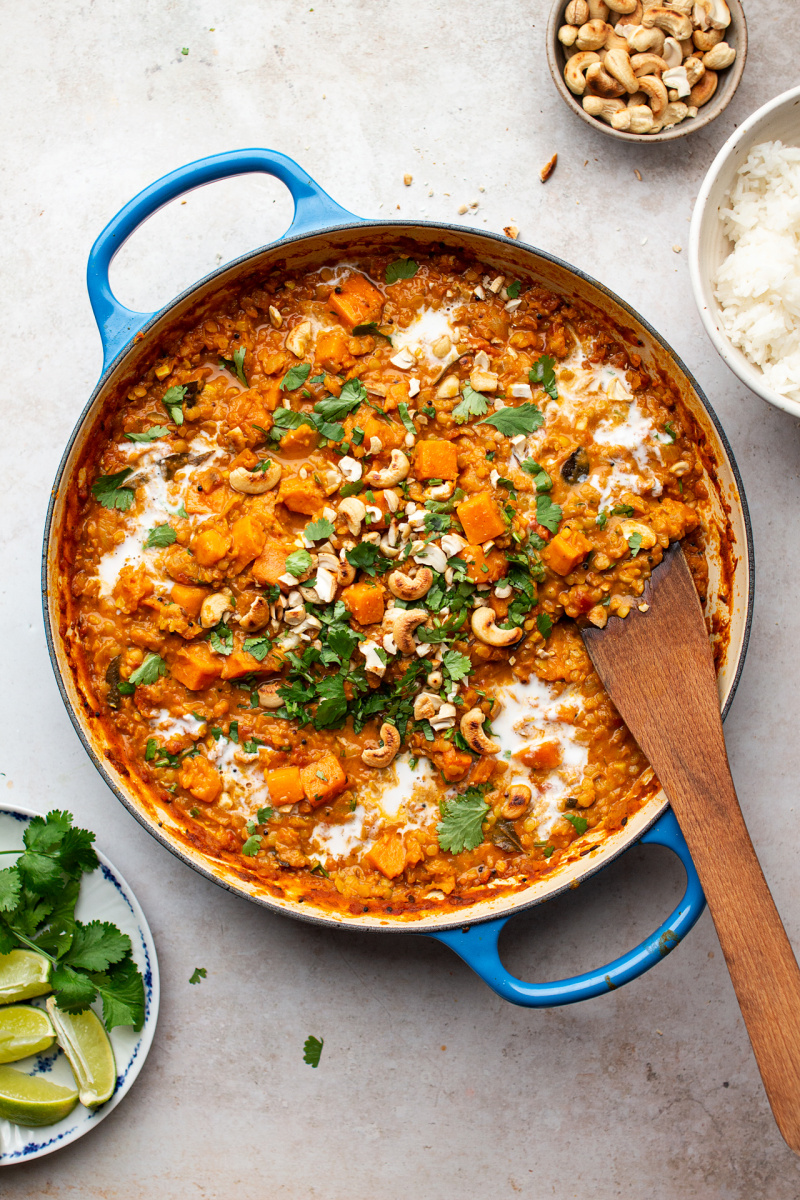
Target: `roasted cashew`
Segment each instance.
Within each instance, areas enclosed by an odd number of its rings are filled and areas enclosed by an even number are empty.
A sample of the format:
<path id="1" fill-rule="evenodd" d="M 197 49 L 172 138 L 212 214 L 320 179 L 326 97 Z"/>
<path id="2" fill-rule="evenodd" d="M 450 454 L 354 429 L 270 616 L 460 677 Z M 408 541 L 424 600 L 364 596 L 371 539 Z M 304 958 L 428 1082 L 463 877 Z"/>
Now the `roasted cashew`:
<path id="1" fill-rule="evenodd" d="M 410 610 L 390 610 L 395 614 L 392 619 L 392 634 L 399 651 L 404 655 L 410 655 L 415 653 L 417 644 L 414 640 L 414 631 L 420 624 L 426 620 L 428 615 L 426 611 L 421 609 L 412 609 Z"/>
<path id="2" fill-rule="evenodd" d="M 611 50 L 605 55 L 604 66 L 606 71 L 621 83 L 629 94 L 633 94 L 638 90 L 642 90 L 632 67 L 630 56 L 626 50 Z"/>
<path id="3" fill-rule="evenodd" d="M 278 680 L 263 685 L 258 688 L 258 696 L 261 707 L 269 709 L 277 709 L 283 706 L 284 701 L 277 693 L 277 689 L 282 686 L 283 680 Z"/>
<path id="4" fill-rule="evenodd" d="M 227 615 L 234 611 L 230 597 L 223 593 L 217 593 L 208 596 L 203 600 L 200 612 L 200 622 L 203 628 L 209 629 L 215 626 Z"/>
<path id="5" fill-rule="evenodd" d="M 656 71 L 660 73 L 669 69 L 669 64 L 665 59 L 651 52 L 645 53 L 635 54 L 631 56 L 631 65 L 637 77 L 652 74 Z"/>
<path id="6" fill-rule="evenodd" d="M 636 134 L 644 134 L 650 132 L 653 128 L 655 123 L 653 113 L 647 104 L 629 105 L 624 110 L 613 115 L 610 122 L 613 129 Z"/>
<path id="7" fill-rule="evenodd" d="M 583 51 L 572 56 L 566 64 L 564 72 L 565 82 L 572 93 L 576 95 L 583 95 L 586 86 L 586 82 L 584 73 L 591 64 L 600 61 L 599 55 L 591 51 Z M 453 394 L 457 394 L 458 386 Z"/>
<path id="8" fill-rule="evenodd" d="M 434 693 L 422 692 L 415 698 L 413 710 L 414 719 L 419 721 L 434 718 L 441 708 L 443 703 L 441 697 Z"/>
<path id="9" fill-rule="evenodd" d="M 298 358 L 303 358 L 310 348 L 313 337 L 312 325 L 310 321 L 302 321 L 287 334 L 285 341 L 285 345 L 288 350 Z"/>
<path id="10" fill-rule="evenodd" d="M 236 491 L 240 493 L 258 495 L 263 494 L 275 487 L 281 477 L 282 471 L 281 465 L 275 462 L 271 462 L 265 471 L 257 470 L 250 471 L 243 467 L 234 468 L 229 475 L 229 485 Z"/>
<path id="11" fill-rule="evenodd" d="M 657 122 L 664 112 L 668 102 L 667 90 L 659 77 L 655 75 L 645 75 L 638 79 L 639 89 L 648 96 L 654 120 Z"/>
<path id="12" fill-rule="evenodd" d="M 359 536 L 361 525 L 366 515 L 366 505 L 358 497 L 352 496 L 346 498 L 340 502 L 338 509 L 340 515 L 344 517 L 350 532 L 353 536 Z"/>
<path id="13" fill-rule="evenodd" d="M 337 583 L 345 587 L 354 581 L 356 574 L 356 568 L 345 560 L 339 563 L 337 570 Z"/>
<path id="14" fill-rule="evenodd" d="M 656 543 L 657 539 L 655 534 L 649 526 L 641 522 L 627 519 L 620 521 L 619 528 L 623 535 L 626 541 L 634 534 L 639 534 L 641 538 L 640 548 L 644 550 L 652 548 Z"/>
<path id="15" fill-rule="evenodd" d="M 698 82 L 692 87 L 689 99 L 689 103 L 696 108 L 700 108 L 711 99 L 715 92 L 718 84 L 718 76 L 716 72 L 712 70 L 706 69 Z"/>
<path id="16" fill-rule="evenodd" d="M 365 765 L 376 768 L 384 768 L 389 766 L 400 748 L 401 740 L 398 730 L 391 724 L 383 723 L 380 728 L 380 736 L 383 746 L 366 749 L 362 752 L 361 759 Z"/>
<path id="17" fill-rule="evenodd" d="M 255 597 L 248 611 L 238 618 L 238 622 L 241 628 L 247 632 L 259 630 L 267 625 L 270 619 L 270 604 L 265 596 L 260 595 Z"/>
<path id="18" fill-rule="evenodd" d="M 496 627 L 496 615 L 493 608 L 481 607 L 474 610 L 471 617 L 471 624 L 472 630 L 478 640 L 488 645 L 497 647 L 510 645 L 518 641 L 522 635 L 522 629 L 501 630 Z"/>
<path id="19" fill-rule="evenodd" d="M 499 744 L 491 740 L 484 732 L 482 726 L 487 718 L 480 708 L 472 708 L 462 716 L 460 722 L 460 731 L 465 740 L 472 750 L 480 754 L 490 755 L 497 754 L 500 749 Z"/>
<path id="20" fill-rule="evenodd" d="M 702 61 L 705 68 L 717 71 L 724 69 L 732 65 L 736 57 L 736 50 L 730 46 L 725 41 L 721 41 L 709 51 L 704 54 Z"/>
<path id="21" fill-rule="evenodd" d="M 692 20 L 688 16 L 671 8 L 659 7 L 654 7 L 644 11 L 642 23 L 646 29 L 656 27 L 680 41 L 690 38 L 693 32 Z"/>
<path id="22" fill-rule="evenodd" d="M 564 19 L 567 24 L 574 26 L 580 26 L 586 23 L 589 19 L 589 6 L 586 0 L 569 0 L 564 13 Z"/>
<path id="23" fill-rule="evenodd" d="M 617 98 L 625 94 L 625 87 L 606 71 L 602 63 L 595 63 L 590 66 L 586 73 L 586 95 L 598 96 L 602 98 Z"/>
<path id="24" fill-rule="evenodd" d="M 439 399 L 448 399 L 455 398 L 459 393 L 459 380 L 457 376 L 453 375 L 448 375 L 442 382 L 437 389 L 436 396 Z M 569 64 L 565 70 L 565 79 Z M 594 59 L 598 58 L 595 54 Z"/>
<path id="25" fill-rule="evenodd" d="M 602 20 L 591 20 L 580 27 L 575 44 L 579 51 L 595 51 L 604 46 L 608 33 L 612 31 L 612 27 Z"/>
<path id="26" fill-rule="evenodd" d="M 706 66 L 703 60 L 695 56 L 688 56 L 682 64 L 687 76 L 687 80 L 690 88 L 692 88 L 698 83 L 705 73 Z"/>
<path id="27" fill-rule="evenodd" d="M 610 10 L 604 0 L 587 0 L 590 19 L 595 19 L 608 20 Z"/>
<path id="28" fill-rule="evenodd" d="M 605 99 L 598 97 L 585 95 L 582 99 L 582 106 L 589 115 L 597 117 L 610 123 L 615 114 L 625 110 L 626 104 L 620 99 Z"/>
<path id="29" fill-rule="evenodd" d="M 517 783 L 511 785 L 504 795 L 505 802 L 500 814 L 505 820 L 516 820 L 526 811 L 531 799 L 531 789 L 526 785 Z"/>
<path id="30" fill-rule="evenodd" d="M 654 128 L 653 132 L 657 132 L 664 128 L 669 128 L 682 121 L 688 116 L 689 108 L 685 102 L 679 100 L 668 103 L 661 117 L 657 122 Z"/>
<path id="31" fill-rule="evenodd" d="M 400 546 L 392 544 L 391 537 L 391 531 L 388 531 L 380 537 L 379 543 L 381 552 L 385 557 L 392 559 L 399 557 L 402 551 Z"/>
<path id="32" fill-rule="evenodd" d="M 638 0 L 606 0 L 608 8 L 614 13 L 627 16 L 634 13 L 637 6 Z"/>
<path id="33" fill-rule="evenodd" d="M 392 571 L 388 576 L 387 583 L 392 594 L 398 598 L 407 601 L 413 601 L 425 596 L 433 584 L 433 572 L 424 566 L 417 573 L 414 579 L 399 570 Z"/>
<path id="34" fill-rule="evenodd" d="M 711 29 L 707 30 L 697 29 L 692 36 L 692 40 L 695 47 L 702 53 L 706 53 L 712 49 L 724 39 L 724 31 L 721 29 Z"/>
<path id="35" fill-rule="evenodd" d="M 660 29 L 656 28 L 648 29 L 643 24 L 636 28 L 628 39 L 630 52 L 652 52 L 662 57 L 665 41 L 665 33 Z"/>
<path id="36" fill-rule="evenodd" d="M 565 24 L 559 28 L 557 36 L 560 43 L 567 48 L 572 47 L 575 43 L 578 32 L 577 28 L 569 24 Z"/>
<path id="37" fill-rule="evenodd" d="M 365 476 L 365 481 L 375 487 L 382 488 L 391 487 L 405 479 L 409 473 L 410 463 L 406 455 L 402 451 L 394 449 L 391 453 L 390 464 L 386 467 L 372 470 Z"/>
<path id="38" fill-rule="evenodd" d="M 680 66 L 684 57 L 681 43 L 677 40 L 668 36 L 665 40 L 662 58 L 667 65 L 668 69 Z"/>

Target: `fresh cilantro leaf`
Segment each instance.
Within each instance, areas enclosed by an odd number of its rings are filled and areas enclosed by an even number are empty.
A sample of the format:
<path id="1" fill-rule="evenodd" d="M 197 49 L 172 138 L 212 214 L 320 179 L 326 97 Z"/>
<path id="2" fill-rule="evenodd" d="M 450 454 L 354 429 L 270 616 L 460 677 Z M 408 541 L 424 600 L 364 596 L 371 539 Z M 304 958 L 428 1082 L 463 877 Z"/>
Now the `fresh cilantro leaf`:
<path id="1" fill-rule="evenodd" d="M 238 721 L 232 719 L 229 723 L 228 738 L 237 745 L 239 742 Z"/>
<path id="2" fill-rule="evenodd" d="M 553 624 L 551 617 L 546 613 L 542 612 L 542 613 L 537 614 L 536 621 L 537 628 L 539 632 L 545 639 L 548 638 L 551 632 Z"/>
<path id="3" fill-rule="evenodd" d="M 672 444 L 677 440 L 677 435 L 671 422 L 666 422 L 663 428 L 663 431 L 667 436 Z"/>
<path id="4" fill-rule="evenodd" d="M 299 428 L 304 424 L 316 429 L 316 424 L 312 414 L 306 413 L 284 408 L 277 408 L 273 415 L 273 432 L 275 428 L 282 431 Z"/>
<path id="5" fill-rule="evenodd" d="M 137 433 L 125 433 L 125 438 L 136 443 L 147 443 L 169 435 L 169 429 L 161 425 L 154 425 L 145 431 Z"/>
<path id="6" fill-rule="evenodd" d="M 464 794 L 442 802 L 442 820 L 437 826 L 438 841 L 441 849 L 455 853 L 474 849 L 483 842 L 482 824 L 490 809 L 484 798 L 481 790 L 475 787 L 469 787 Z"/>
<path id="7" fill-rule="evenodd" d="M 143 662 L 129 677 L 128 682 L 134 686 L 154 684 L 160 676 L 165 676 L 168 672 L 167 665 L 158 654 L 152 653 L 147 656 Z"/>
<path id="8" fill-rule="evenodd" d="M 323 540 L 332 536 L 335 531 L 334 525 L 328 520 L 324 518 L 321 518 L 308 524 L 303 531 L 303 534 L 306 539 L 313 541 Z"/>
<path id="9" fill-rule="evenodd" d="M 631 505 L 621 504 L 611 508 L 611 515 L 614 516 L 633 517 L 634 513 L 634 509 Z"/>
<path id="10" fill-rule="evenodd" d="M 20 897 L 21 887 L 21 881 L 19 873 L 16 867 L 10 867 L 0 871 L 0 912 L 11 912 L 17 905 Z"/>
<path id="11" fill-rule="evenodd" d="M 546 528 L 552 533 L 556 532 L 562 517 L 562 508 L 551 500 L 550 496 L 546 494 L 537 494 L 536 519 L 539 524 Z"/>
<path id="12" fill-rule="evenodd" d="M 380 552 L 376 546 L 368 542 L 361 542 L 351 550 L 346 551 L 346 560 L 354 567 L 361 570 L 374 577 L 377 572 L 383 572 L 389 569 L 390 563 Z"/>
<path id="13" fill-rule="evenodd" d="M 354 326 L 352 332 L 354 336 L 360 336 L 369 335 L 383 338 L 391 345 L 393 344 L 390 336 L 381 331 L 375 321 Z"/>
<path id="14" fill-rule="evenodd" d="M 544 421 L 543 415 L 537 405 L 526 402 L 516 407 L 506 407 L 483 419 L 479 424 L 489 424 L 508 436 L 514 436 L 518 434 L 529 434 L 540 428 Z"/>
<path id="15" fill-rule="evenodd" d="M 245 388 L 249 386 L 244 371 L 244 364 L 246 353 L 246 346 L 240 346 L 234 351 L 232 360 L 220 357 L 219 362 L 221 366 L 230 371 L 236 376 Z"/>
<path id="16" fill-rule="evenodd" d="M 415 435 L 417 431 L 412 418 L 410 415 L 407 402 L 401 402 L 398 407 L 398 411 L 403 425 L 408 433 Z"/>
<path id="17" fill-rule="evenodd" d="M 294 552 L 287 557 L 285 564 L 285 572 L 299 579 L 310 571 L 313 565 L 311 556 L 308 551 L 302 549 Z"/>
<path id="18" fill-rule="evenodd" d="M 638 554 L 641 547 L 642 539 L 642 535 L 637 530 L 628 537 L 627 541 L 632 557 L 635 558 Z"/>
<path id="19" fill-rule="evenodd" d="M 304 1048 L 303 1061 L 314 1068 L 318 1067 L 324 1043 L 324 1039 L 318 1039 L 313 1036 L 309 1036 L 304 1043 Z"/>
<path id="20" fill-rule="evenodd" d="M 223 619 L 208 633 L 208 640 L 213 650 L 217 653 L 227 657 L 232 653 L 234 644 L 233 631 Z"/>
<path id="21" fill-rule="evenodd" d="M 574 827 L 579 837 L 585 832 L 588 827 L 588 821 L 583 817 L 570 813 L 565 813 L 562 814 L 566 820 L 570 822 Z"/>
<path id="22" fill-rule="evenodd" d="M 43 853 L 59 852 L 64 839 L 72 824 L 72 816 L 68 812 L 53 810 L 46 817 L 36 816 L 30 821 L 23 834 L 23 843 L 27 851 Z"/>
<path id="23" fill-rule="evenodd" d="M 273 465 L 272 459 L 266 459 L 258 462 L 252 469 L 253 472 L 266 473 Z"/>
<path id="24" fill-rule="evenodd" d="M 91 489 L 92 493 L 102 506 L 114 510 L 127 511 L 132 505 L 135 495 L 134 489 L 122 486 L 132 473 L 132 468 L 125 468 L 119 472 L 107 475 L 101 475 L 94 482 Z"/>
<path id="25" fill-rule="evenodd" d="M 190 977 L 189 981 L 191 985 L 199 984 L 207 975 L 207 969 L 203 967 L 196 967 Z"/>
<path id="26" fill-rule="evenodd" d="M 145 1005 L 144 982 L 142 976 L 133 960 L 128 957 L 109 968 L 107 972 L 94 974 L 89 977 L 96 986 L 103 1003 L 103 1015 L 105 1026 L 109 1031 L 116 1026 L 124 1026 L 131 1025 L 137 1031 L 143 1026 L 145 1014 Z"/>
<path id="27" fill-rule="evenodd" d="M 453 682 L 457 682 L 467 677 L 472 670 L 472 665 L 469 657 L 454 650 L 447 650 L 443 656 L 442 660 L 442 664 L 445 670 Z"/>
<path id="28" fill-rule="evenodd" d="M 291 367 L 282 380 L 280 386 L 280 391 L 291 391 L 296 389 L 306 382 L 311 370 L 311 363 L 300 363 Z"/>
<path id="29" fill-rule="evenodd" d="M 325 878 L 330 878 L 330 874 L 319 861 L 315 861 L 310 869 L 310 874 L 314 875 L 318 875 Z"/>
<path id="30" fill-rule="evenodd" d="M 69 1013 L 83 1012 L 95 999 L 97 995 L 97 988 L 90 976 L 81 973 L 64 964 L 57 964 L 51 969 L 50 980 L 59 1008 Z"/>
<path id="31" fill-rule="evenodd" d="M 557 384 L 554 369 L 556 360 L 546 355 L 542 355 L 533 365 L 529 372 L 529 383 L 541 383 L 544 390 L 553 400 L 558 400 Z"/>
<path id="32" fill-rule="evenodd" d="M 385 281 L 387 285 L 393 284 L 399 280 L 403 280 L 413 278 L 416 274 L 419 268 L 419 264 L 414 260 L 409 258 L 395 260 L 387 265 L 385 276 Z"/>
<path id="33" fill-rule="evenodd" d="M 489 405 L 486 396 L 472 388 L 469 383 L 465 383 L 462 390 L 462 400 L 453 410 L 453 415 L 457 423 L 461 424 L 467 421 L 471 416 L 483 416 L 488 410 Z"/>
<path id="34" fill-rule="evenodd" d="M 514 299 L 518 298 L 522 286 L 520 280 L 516 280 L 506 287 L 506 293 L 510 299 Z"/>
<path id="35" fill-rule="evenodd" d="M 243 645 L 244 651 L 250 654 L 259 661 L 262 661 L 270 652 L 272 648 L 272 643 L 270 638 L 265 635 L 255 637 L 245 638 Z"/>
<path id="36" fill-rule="evenodd" d="M 39 895 L 54 894 L 61 888 L 63 881 L 62 869 L 57 858 L 44 854 L 28 851 L 19 858 L 17 868 L 23 884 L 29 891 Z"/>
<path id="37" fill-rule="evenodd" d="M 144 543 L 144 549 L 157 548 L 162 548 L 170 545 L 175 542 L 177 536 L 175 530 L 167 523 L 155 526 L 148 531 L 147 539 Z"/>
<path id="38" fill-rule="evenodd" d="M 340 420 L 354 410 L 367 399 L 366 389 L 358 378 L 349 379 L 344 385 L 338 397 L 330 396 L 316 403 L 314 407 L 314 412 L 326 421 L 336 421 Z"/>
<path id="39" fill-rule="evenodd" d="M 358 494 L 363 490 L 364 484 L 360 481 L 355 481 L 344 484 L 340 489 L 339 494 L 341 498 L 346 498 L 346 497 Z"/>
<path id="40" fill-rule="evenodd" d="M 604 510 L 600 510 L 595 520 L 595 524 L 600 528 L 605 528 L 608 520 L 608 513 Z"/>
<path id="41" fill-rule="evenodd" d="M 104 971 L 111 965 L 120 962 L 131 950 L 131 941 L 127 934 L 123 934 L 116 926 L 107 922 L 94 921 L 86 925 L 76 922 L 70 948 L 64 961 L 71 967 L 91 972 Z"/>
<path id="42" fill-rule="evenodd" d="M 162 403 L 173 423 L 179 426 L 184 423 L 183 405 L 187 389 L 185 386 L 173 386 L 168 389 L 162 398 Z"/>
<path id="43" fill-rule="evenodd" d="M 262 840 L 262 836 L 258 834 L 253 834 L 247 838 L 242 847 L 242 854 L 248 857 L 252 857 L 256 855 L 261 846 Z"/>
<path id="44" fill-rule="evenodd" d="M 337 724 L 344 718 L 347 712 L 347 700 L 345 694 L 344 675 L 339 674 L 324 677 L 318 684 L 317 692 L 321 699 L 314 717 L 314 726 L 318 729 L 326 728 Z"/>
<path id="45" fill-rule="evenodd" d="M 274 814 L 274 808 L 266 806 L 258 809 L 256 816 L 258 824 L 266 824 L 271 819 Z"/>
<path id="46" fill-rule="evenodd" d="M 539 464 L 535 460 L 528 458 L 521 463 L 521 469 L 532 477 L 533 482 L 537 492 L 551 491 L 552 487 L 552 479 L 548 472 Z"/>

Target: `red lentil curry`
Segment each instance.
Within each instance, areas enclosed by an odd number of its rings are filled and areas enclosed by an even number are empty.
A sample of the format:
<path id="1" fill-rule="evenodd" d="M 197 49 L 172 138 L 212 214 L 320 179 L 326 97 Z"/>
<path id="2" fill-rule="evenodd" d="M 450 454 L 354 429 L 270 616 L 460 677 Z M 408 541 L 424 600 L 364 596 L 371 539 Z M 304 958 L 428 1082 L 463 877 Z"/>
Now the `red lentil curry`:
<path id="1" fill-rule="evenodd" d="M 604 626 L 610 614 L 627 615 L 671 539 L 682 539 L 702 597 L 708 587 L 702 515 L 710 487 L 697 434 L 673 387 L 646 369 L 621 330 L 536 284 L 497 275 L 479 262 L 445 249 L 412 259 L 385 256 L 251 279 L 201 319 L 165 336 L 140 377 L 106 416 L 83 458 L 62 541 L 64 636 L 73 666 L 118 763 L 183 830 L 187 841 L 270 893 L 341 913 L 403 916 L 465 907 L 489 896 L 520 890 L 621 828 L 658 785 L 591 668 L 574 619 Z"/>

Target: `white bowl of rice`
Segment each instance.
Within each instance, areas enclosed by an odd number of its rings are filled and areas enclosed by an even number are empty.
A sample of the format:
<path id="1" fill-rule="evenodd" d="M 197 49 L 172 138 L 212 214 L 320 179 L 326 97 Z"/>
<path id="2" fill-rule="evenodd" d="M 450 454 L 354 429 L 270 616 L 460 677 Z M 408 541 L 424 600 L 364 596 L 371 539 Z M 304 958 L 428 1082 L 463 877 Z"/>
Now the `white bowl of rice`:
<path id="1" fill-rule="evenodd" d="M 690 273 L 695 299 L 707 332 L 720 355 L 747 387 L 770 403 L 800 418 L 800 86 L 780 95 L 751 115 L 722 147 L 705 178 L 694 209 L 690 240 Z"/>

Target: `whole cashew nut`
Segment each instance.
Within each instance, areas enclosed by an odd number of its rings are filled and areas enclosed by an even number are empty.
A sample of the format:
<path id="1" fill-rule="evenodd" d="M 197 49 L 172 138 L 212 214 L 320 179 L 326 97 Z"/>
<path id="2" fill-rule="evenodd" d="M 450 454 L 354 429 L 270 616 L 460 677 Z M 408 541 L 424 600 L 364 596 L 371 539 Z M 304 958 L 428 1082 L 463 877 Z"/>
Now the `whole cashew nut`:
<path id="1" fill-rule="evenodd" d="M 234 468 L 229 475 L 229 483 L 232 489 L 240 493 L 258 495 L 263 494 L 275 487 L 281 477 L 282 469 L 280 464 L 266 460 L 269 464 L 265 470 L 256 470 L 250 471 L 243 467 Z"/>
<path id="2" fill-rule="evenodd" d="M 602 98 L 617 98 L 625 94 L 625 88 L 606 71 L 602 63 L 595 63 L 590 66 L 586 73 L 586 95 L 598 96 Z"/>
<path id="3" fill-rule="evenodd" d="M 259 630 L 267 625 L 270 619 L 270 604 L 266 597 L 260 595 L 255 597 L 248 611 L 238 618 L 238 622 L 241 628 L 247 632 Z"/>
<path id="4" fill-rule="evenodd" d="M 589 6 L 586 0 L 569 0 L 564 13 L 564 19 L 569 25 L 576 26 L 581 26 L 589 20 Z"/>
<path id="5" fill-rule="evenodd" d="M 530 787 L 520 783 L 512 784 L 504 794 L 505 802 L 501 810 L 501 815 L 504 819 L 511 820 L 518 819 L 526 810 L 530 802 L 532 793 Z"/>
<path id="6" fill-rule="evenodd" d="M 634 12 L 637 6 L 638 0 L 606 0 L 609 9 L 615 13 L 628 16 Z"/>
<path id="7" fill-rule="evenodd" d="M 693 32 L 692 22 L 689 16 L 678 12 L 674 9 L 662 7 L 653 7 L 644 12 L 642 22 L 643 26 L 647 29 L 656 27 L 662 30 L 666 35 L 671 36 L 680 41 L 690 38 Z"/>
<path id="8" fill-rule="evenodd" d="M 602 20 L 592 20 L 580 27 L 575 44 L 579 51 L 596 51 L 605 45 L 607 35 L 612 31 L 612 27 Z"/>
<path id="9" fill-rule="evenodd" d="M 605 2 L 605 0 L 587 0 L 590 19 L 596 19 L 607 20 L 610 12 L 608 5 Z"/>
<path id="10" fill-rule="evenodd" d="M 603 63 L 606 71 L 621 83 L 629 94 L 633 94 L 638 90 L 642 90 L 633 69 L 630 57 L 626 50 L 608 50 Z"/>
<path id="11" fill-rule="evenodd" d="M 700 79 L 692 88 L 689 99 L 689 104 L 699 109 L 711 99 L 715 92 L 718 84 L 718 76 L 715 71 L 706 69 L 703 75 Z"/>
<path id="12" fill-rule="evenodd" d="M 650 75 L 656 72 L 660 73 L 669 69 L 669 64 L 665 59 L 651 52 L 645 53 L 635 54 L 631 56 L 631 65 L 637 77 L 645 75 Z"/>
<path id="13" fill-rule="evenodd" d="M 346 561 L 341 561 L 338 566 L 336 578 L 339 585 L 346 586 L 354 581 L 356 574 L 356 568 Z"/>
<path id="14" fill-rule="evenodd" d="M 665 44 L 665 33 L 657 28 L 648 29 L 643 24 L 633 31 L 628 40 L 630 52 L 646 52 L 650 51 L 662 57 Z"/>
<path id="15" fill-rule="evenodd" d="M 234 610 L 229 596 L 223 593 L 218 593 L 207 596 L 203 601 L 200 612 L 200 622 L 203 628 L 210 629 L 217 625 L 226 615 L 231 614 Z"/>
<path id="16" fill-rule="evenodd" d="M 423 567 L 417 573 L 414 579 L 399 570 L 392 571 L 388 576 L 387 583 L 392 594 L 398 598 L 407 601 L 414 601 L 426 595 L 433 583 L 433 573 L 428 567 Z"/>
<path id="17" fill-rule="evenodd" d="M 659 77 L 655 75 L 644 75 L 638 79 L 639 89 L 647 95 L 650 101 L 650 106 L 654 120 L 658 121 L 666 108 L 668 101 L 667 89 Z"/>
<path id="18" fill-rule="evenodd" d="M 416 628 L 427 619 L 428 614 L 425 610 L 417 609 L 409 610 L 391 610 L 397 614 L 392 618 L 392 632 L 395 643 L 403 655 L 411 655 L 417 650 L 413 635 Z"/>
<path id="19" fill-rule="evenodd" d="M 353 536 L 357 536 L 360 532 L 362 522 L 366 515 L 366 505 L 358 497 L 350 496 L 341 501 L 338 508 L 339 514 L 344 517 L 350 532 Z"/>
<path id="20" fill-rule="evenodd" d="M 625 110 L 626 104 L 620 99 L 605 99 L 593 96 L 584 96 L 582 100 L 582 106 L 589 115 L 597 117 L 610 123 L 615 114 Z"/>
<path id="21" fill-rule="evenodd" d="M 558 31 L 558 39 L 561 44 L 568 48 L 574 45 L 577 38 L 578 30 L 569 23 L 560 27 Z"/>
<path id="22" fill-rule="evenodd" d="M 621 112 L 612 116 L 611 121 L 612 128 L 636 134 L 648 133 L 653 129 L 655 122 L 652 111 L 647 104 L 629 105 L 629 106 Z"/>
<path id="23" fill-rule="evenodd" d="M 380 728 L 380 736 L 383 746 L 366 749 L 362 752 L 361 759 L 365 765 L 376 768 L 384 768 L 389 766 L 399 750 L 401 743 L 400 734 L 394 726 L 384 722 Z"/>
<path id="24" fill-rule="evenodd" d="M 652 529 L 644 523 L 633 520 L 621 520 L 619 527 L 626 541 L 634 534 L 639 534 L 641 538 L 640 547 L 644 550 L 652 548 L 656 543 L 657 539 Z"/>
<path id="25" fill-rule="evenodd" d="M 405 479 L 410 471 L 410 463 L 406 455 L 401 450 L 392 450 L 389 466 L 379 469 L 374 469 L 367 474 L 365 481 L 375 487 L 382 488 L 391 487 Z"/>
<path id="26" fill-rule="evenodd" d="M 313 337 L 312 325 L 310 321 L 302 321 L 287 334 L 285 341 L 285 345 L 288 350 L 298 358 L 303 358 L 310 348 Z"/>
<path id="27" fill-rule="evenodd" d="M 704 54 L 702 61 L 704 66 L 708 69 L 716 71 L 724 69 L 732 65 L 736 57 L 736 50 L 723 41 Z"/>
<path id="28" fill-rule="evenodd" d="M 460 724 L 460 731 L 465 740 L 472 750 L 480 754 L 490 755 L 497 754 L 500 749 L 499 744 L 491 740 L 484 732 L 482 727 L 486 719 L 485 715 L 479 707 L 470 710 L 461 717 Z"/>
<path id="29" fill-rule="evenodd" d="M 694 32 L 692 36 L 692 40 L 695 47 L 702 53 L 706 53 L 712 49 L 724 39 L 724 31 L 715 29 L 705 30 L 699 29 Z"/>
<path id="30" fill-rule="evenodd" d="M 688 56 L 683 63 L 683 67 L 686 72 L 689 87 L 692 88 L 698 83 L 705 73 L 706 67 L 704 60 L 694 56 Z"/>
<path id="31" fill-rule="evenodd" d="M 501 630 L 496 627 L 496 615 L 493 608 L 480 607 L 474 610 L 471 619 L 472 630 L 478 640 L 488 645 L 496 647 L 512 645 L 519 640 L 522 635 L 522 629 Z"/>
<path id="32" fill-rule="evenodd" d="M 284 701 L 277 693 L 277 689 L 283 684 L 283 680 L 278 680 L 262 685 L 258 690 L 259 702 L 262 708 L 273 709 L 277 709 L 283 706 Z"/>
<path id="33" fill-rule="evenodd" d="M 572 56 L 568 61 L 565 67 L 564 74 L 565 82 L 572 93 L 576 95 L 583 95 L 586 86 L 586 82 L 584 73 L 591 64 L 600 61 L 599 55 L 590 51 L 583 51 Z"/>

